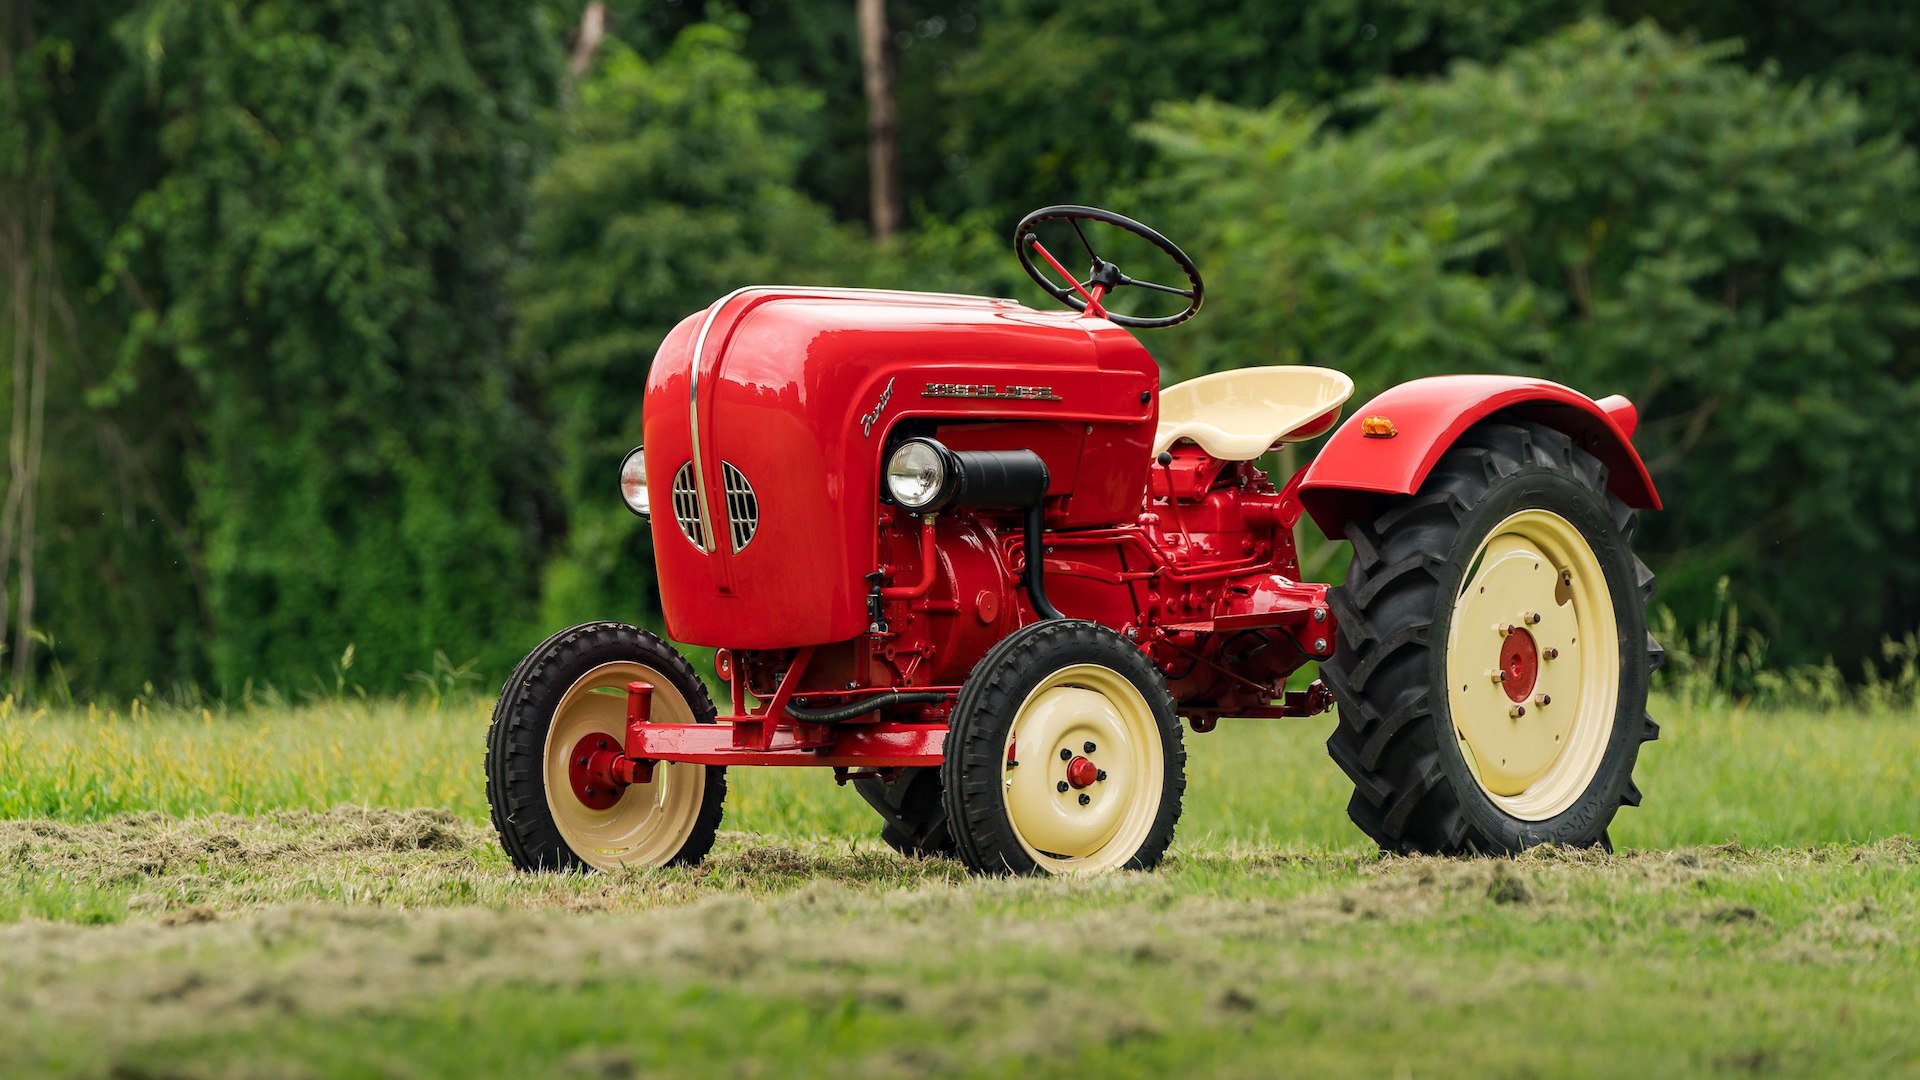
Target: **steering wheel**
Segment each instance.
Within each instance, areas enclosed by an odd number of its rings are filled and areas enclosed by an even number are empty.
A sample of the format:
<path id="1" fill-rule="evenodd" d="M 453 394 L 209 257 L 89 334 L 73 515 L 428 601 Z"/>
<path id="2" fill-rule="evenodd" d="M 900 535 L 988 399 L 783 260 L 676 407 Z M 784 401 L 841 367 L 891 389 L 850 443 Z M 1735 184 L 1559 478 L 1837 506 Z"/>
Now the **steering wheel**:
<path id="1" fill-rule="evenodd" d="M 1022 267 L 1049 295 L 1076 311 L 1086 311 L 1122 326 L 1143 329 L 1170 327 L 1193 317 L 1202 307 L 1204 284 L 1195 263 L 1178 247 L 1155 230 L 1133 219 L 1100 208 L 1077 205 L 1054 205 L 1034 211 L 1018 222 L 1014 235 L 1016 253 Z M 1189 289 L 1127 277 L 1115 264 L 1100 258 L 1080 226 L 1082 220 L 1104 223 L 1140 237 L 1171 258 L 1187 277 Z M 1158 318 L 1106 312 L 1101 299 L 1126 285 L 1187 298 L 1187 308 L 1173 315 Z M 1039 241 L 1035 229 L 1043 223 L 1063 220 L 1069 222 L 1092 264 L 1087 281 L 1079 281 Z M 1035 252 L 1072 285 L 1063 287 L 1041 272 L 1033 258 Z"/>

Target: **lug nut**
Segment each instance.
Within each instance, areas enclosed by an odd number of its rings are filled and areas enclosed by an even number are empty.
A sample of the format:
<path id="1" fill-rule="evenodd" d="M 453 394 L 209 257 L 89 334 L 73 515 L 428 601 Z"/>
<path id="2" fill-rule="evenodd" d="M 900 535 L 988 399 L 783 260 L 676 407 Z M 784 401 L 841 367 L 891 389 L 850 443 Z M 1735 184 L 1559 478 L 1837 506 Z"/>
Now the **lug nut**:
<path id="1" fill-rule="evenodd" d="M 1085 793 L 1081 793 L 1078 798 L 1079 805 L 1084 806 L 1088 805 L 1091 800 L 1089 795 Z"/>
<path id="2" fill-rule="evenodd" d="M 1551 700 L 1550 695 L 1544 694 L 1536 695 L 1535 704 L 1544 707 L 1550 704 Z"/>
<path id="3" fill-rule="evenodd" d="M 1096 782 L 1104 782 L 1107 778 L 1107 774 L 1105 770 L 1098 770 L 1096 774 Z"/>
<path id="4" fill-rule="evenodd" d="M 1558 658 L 1560 651 L 1556 648 L 1547 648 L 1543 654 L 1544 658 L 1548 660 L 1553 660 Z"/>
<path id="5" fill-rule="evenodd" d="M 1059 753 L 1059 756 L 1062 761 L 1070 761 L 1073 755 L 1071 750 L 1067 748 L 1062 748 Z"/>
<path id="6" fill-rule="evenodd" d="M 1514 632 L 1518 628 L 1510 624 L 1502 624 L 1495 627 L 1496 633 L 1503 638 Z"/>
<path id="7" fill-rule="evenodd" d="M 1515 705 L 1509 709 L 1509 717 L 1513 719 L 1518 719 L 1526 716 L 1526 710 L 1523 706 Z"/>
<path id="8" fill-rule="evenodd" d="M 577 759 L 576 762 L 577 766 L 584 768 L 588 765 L 589 759 L 583 756 Z"/>
<path id="9" fill-rule="evenodd" d="M 1497 669 L 1490 673 L 1490 678 L 1493 683 L 1499 684 L 1505 681 L 1505 672 Z"/>
<path id="10" fill-rule="evenodd" d="M 1531 625 L 1538 625 L 1542 620 L 1542 616 L 1536 612 L 1527 613 L 1525 621 Z"/>
<path id="11" fill-rule="evenodd" d="M 1083 743 L 1083 752 L 1090 755 L 1096 752 L 1096 745 L 1091 741 L 1087 741 Z"/>
<path id="12" fill-rule="evenodd" d="M 1057 783 L 1056 788 L 1059 793 L 1066 793 L 1070 788 L 1069 782 L 1062 780 Z"/>

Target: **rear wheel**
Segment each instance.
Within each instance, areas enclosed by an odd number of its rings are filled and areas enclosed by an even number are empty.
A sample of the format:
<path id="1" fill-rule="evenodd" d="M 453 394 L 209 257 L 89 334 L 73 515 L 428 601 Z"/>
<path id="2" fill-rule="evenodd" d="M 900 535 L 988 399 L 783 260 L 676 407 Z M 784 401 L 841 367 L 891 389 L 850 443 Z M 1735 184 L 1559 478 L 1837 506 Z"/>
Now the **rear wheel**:
<path id="1" fill-rule="evenodd" d="M 705 686 L 675 649 L 651 633 L 619 623 L 590 623 L 559 632 L 528 655 L 507 681 L 493 715 L 486 760 L 487 790 L 493 824 L 515 865 L 524 870 L 610 869 L 621 867 L 696 864 L 712 847 L 721 817 L 726 787 L 724 767 L 658 762 L 649 782 L 614 789 L 592 779 L 586 766 L 591 753 L 618 749 L 625 740 L 627 683 L 637 681 L 652 684 L 651 718 L 662 723 L 713 723 L 716 712 Z"/>
<path id="2" fill-rule="evenodd" d="M 1558 431 L 1520 420 L 1500 419 L 1477 426 L 1441 459 L 1419 492 L 1348 528 L 1355 555 L 1346 583 L 1329 594 L 1341 624 L 1339 649 L 1320 671 L 1340 706 L 1340 722 L 1327 742 L 1330 754 L 1356 784 L 1348 812 L 1358 826 L 1387 850 L 1415 852 L 1512 852 L 1540 844 L 1607 845 L 1607 828 L 1620 806 L 1639 804 L 1632 776 L 1640 744 L 1658 736 L 1645 710 L 1648 680 L 1660 652 L 1645 629 L 1653 576 L 1631 551 L 1634 514 L 1607 491 L 1605 467 Z"/>
<path id="3" fill-rule="evenodd" d="M 997 644 L 976 666 L 957 698 L 940 773 L 947 821 L 961 860 L 977 874 L 1082 874 L 1156 867 L 1172 841 L 1185 783 L 1180 724 L 1160 673 L 1137 647 L 1115 632 L 1087 621 L 1061 619 L 1026 626 Z"/>

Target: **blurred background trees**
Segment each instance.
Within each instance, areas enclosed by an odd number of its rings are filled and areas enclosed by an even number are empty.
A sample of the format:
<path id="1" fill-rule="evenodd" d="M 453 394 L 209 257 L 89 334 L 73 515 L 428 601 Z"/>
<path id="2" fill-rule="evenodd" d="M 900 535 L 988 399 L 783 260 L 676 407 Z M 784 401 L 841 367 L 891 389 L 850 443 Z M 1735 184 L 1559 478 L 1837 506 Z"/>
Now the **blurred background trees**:
<path id="1" fill-rule="evenodd" d="M 7 677 L 84 696 L 177 687 L 395 690 L 411 672 L 468 665 L 491 681 L 543 630 L 589 616 L 649 617 L 648 539 L 613 498 L 613 466 L 636 438 L 646 363 L 677 321 L 741 283 L 825 281 L 1039 296 L 1019 280 L 1005 237 L 1020 212 L 1053 200 L 1104 204 L 1163 226 L 1209 274 L 1209 308 L 1199 320 L 1146 338 L 1170 379 L 1246 363 L 1311 362 L 1348 369 L 1368 392 L 1416 375 L 1465 370 L 1527 371 L 1640 403 L 1641 442 L 1671 507 L 1644 520 L 1642 543 L 1682 626 L 1713 615 L 1719 578 L 1785 661 L 1833 658 L 1853 670 L 1882 637 L 1920 626 L 1920 228 L 1914 143 L 1920 126 L 1920 14 L 1879 4 L 1338 0 L 1279 5 L 1181 0 L 892 0 L 884 5 L 903 231 L 884 251 L 871 242 L 867 95 L 856 0 L 604 3 L 602 35 L 581 37 L 585 0 L 458 4 L 445 0 L 25 0 L 0 16 L 0 339 L 9 467 L 0 518 Z"/>

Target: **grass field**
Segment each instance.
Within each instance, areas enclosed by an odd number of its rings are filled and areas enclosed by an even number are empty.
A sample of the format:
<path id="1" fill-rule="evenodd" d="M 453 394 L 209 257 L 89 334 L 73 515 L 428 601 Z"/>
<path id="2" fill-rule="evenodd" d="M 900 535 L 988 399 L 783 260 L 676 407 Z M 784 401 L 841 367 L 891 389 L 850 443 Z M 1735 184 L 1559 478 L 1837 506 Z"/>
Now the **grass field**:
<path id="1" fill-rule="evenodd" d="M 516 875 L 485 831 L 479 764 L 486 705 L 324 704 L 262 714 L 5 714 L 0 727 L 0 1076 L 1140 1075 L 1503 1077 L 1722 1075 L 1920 1076 L 1920 719 L 1897 713 L 1754 712 L 1666 703 L 1639 773 L 1648 803 L 1615 823 L 1616 854 L 1537 852 L 1515 860 L 1380 859 L 1344 820 L 1345 784 L 1321 748 L 1321 722 L 1245 722 L 1189 739 L 1191 788 L 1172 862 L 1160 873 L 1086 881 L 972 881 L 947 862 L 903 860 L 877 844 L 866 805 L 814 772 L 736 771 L 723 841 L 703 868 L 584 877 Z"/>

